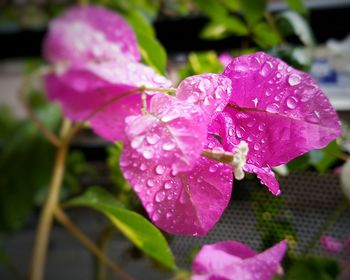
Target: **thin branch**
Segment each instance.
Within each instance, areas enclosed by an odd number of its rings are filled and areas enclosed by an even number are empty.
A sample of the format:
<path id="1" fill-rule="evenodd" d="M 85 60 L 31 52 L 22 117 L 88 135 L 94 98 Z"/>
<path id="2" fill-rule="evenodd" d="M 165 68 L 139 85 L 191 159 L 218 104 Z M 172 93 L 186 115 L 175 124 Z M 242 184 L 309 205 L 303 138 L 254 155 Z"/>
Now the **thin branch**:
<path id="1" fill-rule="evenodd" d="M 132 280 L 133 278 L 114 262 L 105 255 L 82 231 L 73 223 L 61 208 L 57 206 L 54 212 L 55 218 L 73 235 L 92 253 L 109 267 L 114 274 L 124 280 Z"/>
<path id="2" fill-rule="evenodd" d="M 50 66 L 46 67 L 42 67 L 35 71 L 30 75 L 24 78 L 20 86 L 18 94 L 20 102 L 21 102 L 26 111 L 28 116 L 47 140 L 57 147 L 60 145 L 60 141 L 56 135 L 46 127 L 46 126 L 35 114 L 30 107 L 26 100 L 25 96 L 31 88 L 32 86 L 33 81 L 40 78 L 44 75 L 53 71 L 53 68 Z"/>
<path id="3" fill-rule="evenodd" d="M 34 245 L 32 261 L 31 265 L 30 278 L 32 280 L 39 280 L 43 279 L 45 262 L 46 258 L 49 239 L 53 218 L 53 213 L 59 199 L 59 194 L 63 179 L 65 167 L 65 163 L 67 155 L 68 149 L 68 142 L 62 141 L 57 151 L 53 172 L 52 178 L 50 183 L 49 192 L 42 210 L 40 218 Z M 64 133 L 68 133 L 70 131 L 66 129 L 62 129 L 62 140 L 65 136 Z M 62 126 L 63 128 L 68 125 L 64 122 Z"/>

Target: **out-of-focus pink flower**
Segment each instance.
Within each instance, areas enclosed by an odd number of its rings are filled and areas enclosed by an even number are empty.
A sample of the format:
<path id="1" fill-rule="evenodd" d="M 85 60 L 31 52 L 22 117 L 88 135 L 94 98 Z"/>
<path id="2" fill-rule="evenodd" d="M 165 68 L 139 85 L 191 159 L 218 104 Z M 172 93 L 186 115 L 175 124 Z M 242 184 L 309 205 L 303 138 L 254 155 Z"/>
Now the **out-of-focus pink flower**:
<path id="1" fill-rule="evenodd" d="M 225 53 L 221 53 L 219 56 L 219 61 L 220 61 L 222 65 L 226 67 L 234 58 L 232 55 L 227 52 L 223 52 Z"/>
<path id="2" fill-rule="evenodd" d="M 313 149 L 324 147 L 341 133 L 340 122 L 336 113 L 327 98 L 310 75 L 294 69 L 279 59 L 261 52 L 237 57 L 227 66 L 223 74 L 232 80 L 232 94 L 229 102 L 224 111 L 217 116 L 215 128 L 212 132 L 221 135 L 223 146 L 227 151 L 231 151 L 233 147 L 243 140 L 249 144 L 249 151 L 245 171 L 256 174 L 272 193 L 278 195 L 280 192 L 278 183 L 270 167 L 282 164 Z"/>
<path id="3" fill-rule="evenodd" d="M 209 280 L 213 279 L 228 280 L 270 280 L 277 274 L 281 267 L 280 264 L 286 251 L 287 245 L 287 241 L 282 241 L 274 246 L 259 254 L 244 244 L 234 241 L 226 241 L 203 246 L 195 258 L 192 264 L 192 280 Z"/>
<path id="4" fill-rule="evenodd" d="M 350 235 L 348 235 L 344 240 L 343 242 L 344 246 L 344 248 L 350 252 Z"/>
<path id="5" fill-rule="evenodd" d="M 114 12 L 99 6 L 77 6 L 68 10 L 63 14 L 50 22 L 49 27 L 49 32 L 46 36 L 43 48 L 44 57 L 51 63 L 57 63 L 65 61 L 71 64 L 84 63 L 94 61 L 108 61 L 118 59 L 121 54 L 135 61 L 139 61 L 141 57 L 139 52 L 136 38 L 132 29 L 124 19 Z"/>
<path id="6" fill-rule="evenodd" d="M 130 26 L 117 14 L 104 8 L 96 6 L 79 6 L 71 9 L 59 17 L 53 20 L 49 27 L 49 31 L 44 42 L 44 56 L 49 62 L 57 64 L 64 62 L 69 63 L 58 72 L 46 75 L 45 82 L 49 99 L 60 103 L 66 116 L 74 121 L 83 120 L 97 110 L 102 109 L 89 120 L 94 131 L 106 140 L 113 141 L 123 140 L 125 136 L 125 116 L 141 113 L 141 98 L 138 92 L 131 94 L 124 94 L 141 86 L 152 87 L 171 87 L 171 82 L 164 77 L 155 73 L 153 69 L 138 62 L 140 57 L 135 36 Z M 111 99 L 115 101 L 105 106 Z"/>
<path id="7" fill-rule="evenodd" d="M 322 247 L 325 252 L 332 253 L 338 253 L 342 251 L 343 247 L 342 243 L 333 237 L 331 236 L 323 236 L 320 238 L 320 242 Z"/>

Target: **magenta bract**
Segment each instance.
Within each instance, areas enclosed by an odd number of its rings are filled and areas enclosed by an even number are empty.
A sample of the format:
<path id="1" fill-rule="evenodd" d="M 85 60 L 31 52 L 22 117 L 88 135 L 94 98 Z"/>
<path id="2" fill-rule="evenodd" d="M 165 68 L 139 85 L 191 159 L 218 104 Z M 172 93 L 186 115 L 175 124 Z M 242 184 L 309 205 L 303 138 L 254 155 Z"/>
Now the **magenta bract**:
<path id="1" fill-rule="evenodd" d="M 259 254 L 244 244 L 234 241 L 225 241 L 214 244 L 203 246 L 195 258 L 192 264 L 192 280 L 208 280 L 212 279 L 229 280 L 270 280 L 277 274 L 280 269 L 280 264 L 287 248 L 287 241 L 282 241 L 274 246 Z"/>
<path id="2" fill-rule="evenodd" d="M 207 233 L 215 224 L 221 216 L 230 199 L 232 187 L 232 170 L 231 166 L 201 157 L 196 161 L 196 165 L 190 171 L 173 174 L 164 154 L 159 160 L 155 154 L 152 158 L 147 159 L 148 155 L 144 155 L 132 148 L 130 143 L 125 143 L 124 149 L 120 162 L 121 167 L 124 175 L 139 197 L 148 214 L 154 223 L 162 229 L 170 233 L 193 235 L 202 235 Z M 219 145 L 216 139 L 211 138 L 207 142 L 205 147 L 218 147 Z M 170 150 L 176 146 L 162 143 L 160 149 Z M 169 158 L 175 157 L 170 154 Z"/>
<path id="3" fill-rule="evenodd" d="M 260 52 L 254 54 L 237 57 L 227 66 L 223 74 L 231 79 L 233 91 L 229 102 L 224 111 L 216 119 L 217 132 L 221 135 L 224 148 L 229 151 L 242 140 L 246 141 L 249 145 L 249 150 L 246 171 L 257 173 L 274 194 L 279 194 L 278 187 L 269 167 L 282 164 L 313 149 L 324 147 L 341 134 L 340 122 L 336 113 L 326 97 L 311 76 L 303 72 L 294 69 L 279 59 L 270 56 L 264 53 Z M 255 165 L 257 172 L 253 171 Z"/>
<path id="4" fill-rule="evenodd" d="M 114 12 L 102 7 L 89 5 L 91 6 L 77 6 L 70 9 L 49 23 L 49 31 L 44 42 L 44 57 L 51 63 L 55 63 L 65 61 L 71 63 L 84 63 L 90 61 L 108 61 L 119 57 L 121 53 L 130 58 L 136 61 L 140 60 L 140 56 L 136 39 L 132 29 L 123 18 Z"/>
<path id="5" fill-rule="evenodd" d="M 69 67 L 63 74 L 48 74 L 45 80 L 46 87 L 49 99 L 60 103 L 66 116 L 72 120 L 83 120 L 98 109 L 102 109 L 90 119 L 93 130 L 102 137 L 110 141 L 124 140 L 125 131 L 125 117 L 131 115 L 140 113 L 141 109 L 141 98 L 139 93 L 129 94 L 124 94 L 140 86 L 161 87 L 169 87 L 171 82 L 154 72 L 151 68 L 144 65 L 121 58 L 110 62 L 98 63 L 89 63 L 82 65 Z M 107 103 L 112 99 L 115 100 L 103 108 L 103 104 Z"/>
<path id="6" fill-rule="evenodd" d="M 211 119 L 214 113 L 222 111 L 226 106 L 231 96 L 232 88 L 230 79 L 222 75 L 214 74 L 203 74 L 199 75 L 193 76 L 187 78 L 181 82 L 178 88 L 176 93 L 176 97 L 181 100 L 185 100 L 188 102 L 193 103 L 201 107 L 201 108 L 206 114 L 209 119 Z"/>

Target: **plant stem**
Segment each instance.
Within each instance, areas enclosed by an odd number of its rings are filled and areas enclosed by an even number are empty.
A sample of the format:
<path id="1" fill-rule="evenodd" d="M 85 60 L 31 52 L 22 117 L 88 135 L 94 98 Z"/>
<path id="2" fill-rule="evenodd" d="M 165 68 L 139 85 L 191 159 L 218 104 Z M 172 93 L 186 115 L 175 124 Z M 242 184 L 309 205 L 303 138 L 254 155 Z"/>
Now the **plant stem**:
<path id="1" fill-rule="evenodd" d="M 114 274 L 124 280 L 132 280 L 133 278 L 104 254 L 86 235 L 72 222 L 62 209 L 58 205 L 55 209 L 54 214 L 56 219 L 73 235 L 92 253 L 107 266 L 109 267 Z"/>
<path id="2" fill-rule="evenodd" d="M 53 171 L 53 175 L 50 184 L 48 196 L 42 209 L 34 245 L 31 267 L 30 275 L 29 279 L 34 280 L 39 280 L 43 279 L 44 273 L 45 260 L 46 258 L 50 232 L 53 220 L 54 209 L 58 202 L 59 198 L 60 190 L 64 174 L 65 164 L 68 148 L 68 141 L 62 141 L 57 151 Z M 70 131 L 66 129 L 67 125 L 67 122 L 64 122 L 62 126 L 62 132 L 61 139 L 65 139 L 66 135 Z"/>
<path id="3" fill-rule="evenodd" d="M 26 111 L 28 116 L 33 122 L 37 127 L 38 129 L 49 142 L 58 147 L 60 145 L 60 141 L 56 135 L 48 129 L 44 123 L 37 117 L 30 107 L 26 100 L 25 95 L 29 92 L 32 87 L 32 85 L 33 81 L 53 71 L 53 67 L 41 67 L 30 75 L 24 78 L 19 89 L 18 95 L 19 99 Z"/>
<path id="4" fill-rule="evenodd" d="M 346 198 L 345 198 L 329 216 L 325 221 L 323 224 L 312 238 L 305 247 L 303 251 L 302 250 L 302 255 L 307 255 L 314 247 L 319 241 L 322 235 L 332 226 L 333 226 L 344 212 L 350 205 Z"/>

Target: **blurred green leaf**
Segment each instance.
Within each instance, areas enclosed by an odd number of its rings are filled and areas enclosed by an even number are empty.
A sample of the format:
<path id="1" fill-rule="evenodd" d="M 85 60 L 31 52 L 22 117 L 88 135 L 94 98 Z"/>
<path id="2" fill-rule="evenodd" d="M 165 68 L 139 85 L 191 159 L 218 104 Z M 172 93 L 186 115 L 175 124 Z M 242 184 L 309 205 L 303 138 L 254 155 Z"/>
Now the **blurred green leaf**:
<path id="1" fill-rule="evenodd" d="M 1 151 L 0 158 L 0 174 L 4 174 L 0 177 L 0 230 L 10 231 L 19 229 L 23 224 L 33 208 L 35 195 L 37 191 L 46 187 L 49 181 L 51 174 L 52 163 L 54 156 L 54 147 L 41 136 L 35 125 L 28 120 L 18 120 L 6 110 L 0 110 L 0 147 Z M 34 109 L 36 114 L 50 130 L 57 131 L 60 120 L 60 114 L 59 109 L 56 105 L 40 103 L 37 95 Z"/>
<path id="2" fill-rule="evenodd" d="M 253 38 L 256 43 L 260 46 L 265 49 L 273 47 L 279 44 L 280 43 L 280 39 L 278 35 L 275 30 L 272 29 L 268 24 L 264 22 L 260 22 L 253 27 Z"/>
<path id="3" fill-rule="evenodd" d="M 299 14 L 293 11 L 286 11 L 279 14 L 276 18 L 276 23 L 279 29 L 285 37 L 292 35 L 296 35 L 302 43 L 306 46 L 314 46 L 315 42 L 314 35 L 310 26 L 306 20 Z"/>
<path id="4" fill-rule="evenodd" d="M 220 2 L 229 10 L 233 12 L 238 12 L 240 8 L 240 5 L 239 0 L 221 0 Z"/>
<path id="5" fill-rule="evenodd" d="M 244 17 L 251 27 L 252 27 L 257 23 L 264 17 L 264 13 L 266 8 L 266 0 L 253 0 L 255 1 L 240 0 L 240 6 Z"/>
<path id="6" fill-rule="evenodd" d="M 336 280 L 338 275 L 340 271 L 339 264 L 335 260 L 322 257 L 309 257 L 294 261 L 291 266 L 287 271 L 284 279 L 289 280 L 299 280 L 301 279 L 306 280 Z"/>
<path id="7" fill-rule="evenodd" d="M 67 202 L 66 206 L 83 206 L 90 207 L 105 214 L 110 219 L 111 223 L 115 226 L 131 241 L 141 250 L 168 268 L 175 269 L 175 265 L 174 258 L 168 245 L 166 240 L 160 231 L 144 217 L 137 213 L 124 208 L 117 199 L 108 192 L 98 187 L 92 187 L 82 195 Z"/>
<path id="8" fill-rule="evenodd" d="M 146 35 L 151 37 L 155 37 L 155 33 L 153 28 L 152 26 L 146 18 L 139 13 L 135 11 L 130 11 L 126 13 L 123 13 L 123 15 L 126 19 L 128 22 L 133 28 L 136 33 L 142 33 L 142 32 Z"/>
<path id="9" fill-rule="evenodd" d="M 167 56 L 165 50 L 158 40 L 140 32 L 136 32 L 139 45 L 139 47 L 142 57 L 145 62 L 146 63 L 155 69 L 159 73 L 164 75 L 165 73 L 167 61 Z"/>
<path id="10" fill-rule="evenodd" d="M 341 153 L 341 149 L 339 145 L 334 141 L 333 141 L 325 148 L 321 150 L 314 150 L 309 153 L 309 156 L 310 164 L 314 166 L 317 170 L 318 171 L 322 173 L 326 172 L 330 167 L 336 163 L 338 159 L 338 155 Z"/>
<path id="11" fill-rule="evenodd" d="M 205 14 L 210 18 L 212 19 L 216 19 L 220 20 L 223 17 L 227 17 L 228 12 L 227 11 L 224 6 L 219 2 L 221 1 L 213 0 L 195 0 L 195 2 L 201 11 Z"/>
<path id="12" fill-rule="evenodd" d="M 290 9 L 292 9 L 301 14 L 306 15 L 308 14 L 308 11 L 303 2 L 303 0 L 286 0 L 287 4 Z"/>
<path id="13" fill-rule="evenodd" d="M 232 35 L 236 35 L 240 36 L 249 34 L 248 33 L 248 29 L 245 25 L 239 18 L 234 16 L 229 16 L 231 17 L 223 17 L 219 19 L 216 19 L 207 24 L 202 31 L 201 30 L 200 36 L 205 39 L 210 39 L 215 40 L 224 38 Z"/>

